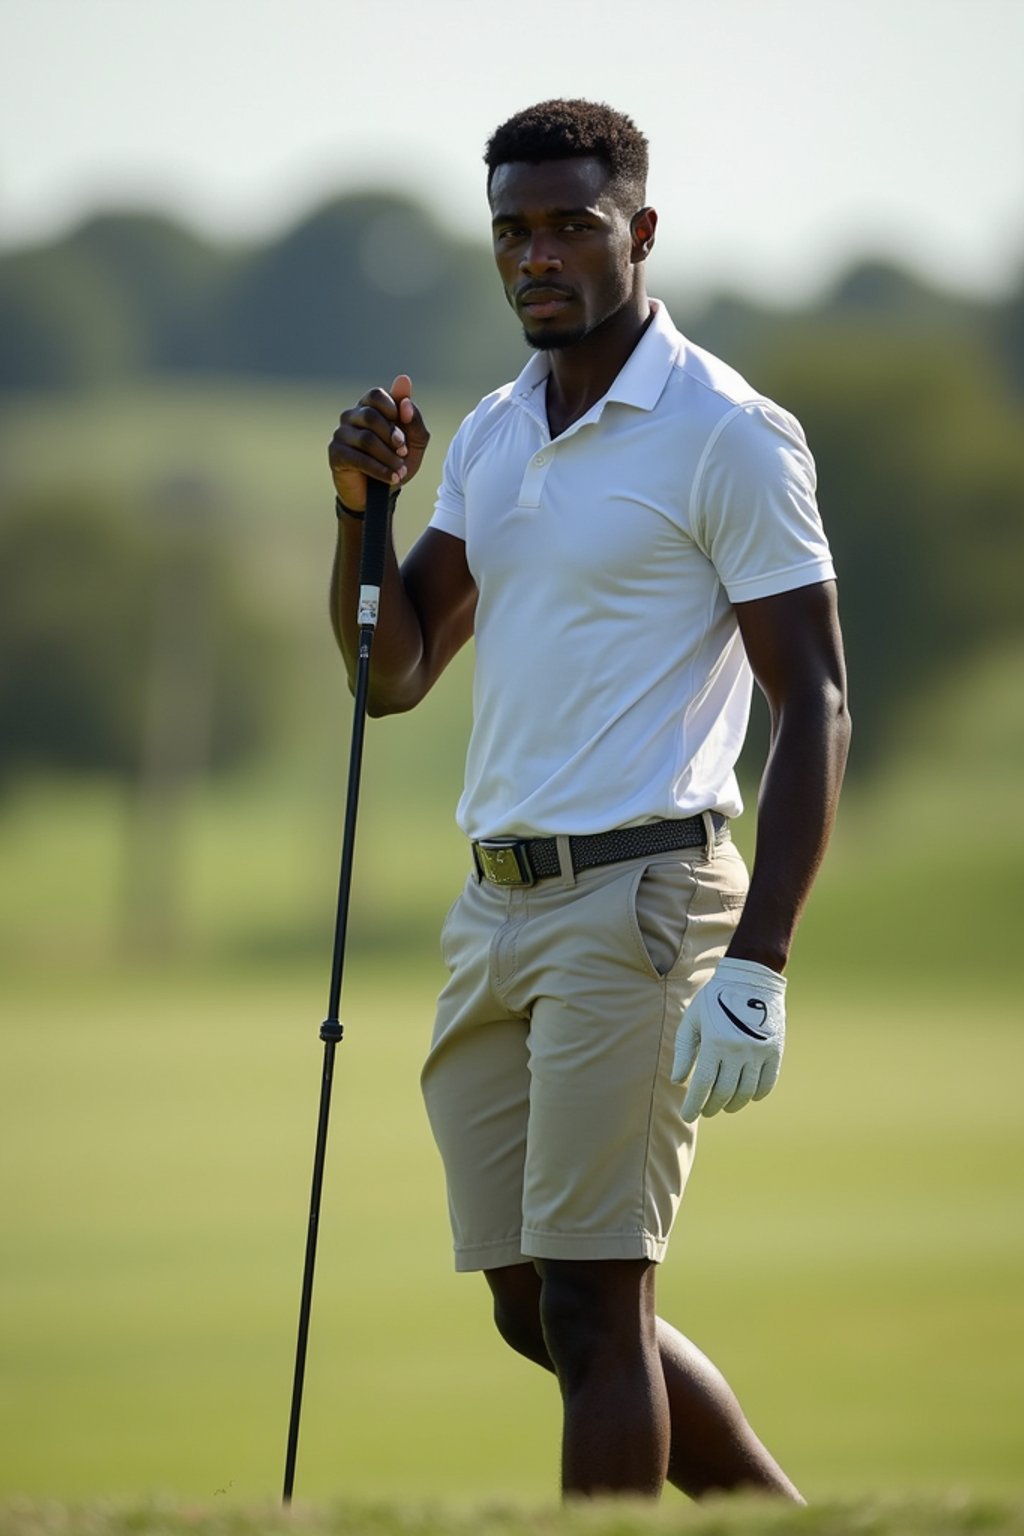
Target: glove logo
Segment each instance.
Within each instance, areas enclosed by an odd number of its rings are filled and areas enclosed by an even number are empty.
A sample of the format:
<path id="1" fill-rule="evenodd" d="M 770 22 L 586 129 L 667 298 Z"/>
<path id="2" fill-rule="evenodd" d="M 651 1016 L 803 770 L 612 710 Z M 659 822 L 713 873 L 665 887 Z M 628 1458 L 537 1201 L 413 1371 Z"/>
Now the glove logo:
<path id="1" fill-rule="evenodd" d="M 762 1034 L 750 1027 L 734 1014 L 719 995 L 718 1000 L 719 1006 L 734 1026 L 749 1037 L 762 1041 L 766 1041 L 770 1038 L 770 1034 Z M 762 1016 L 762 1023 L 767 1017 L 767 1006 L 760 998 L 748 998 L 747 1006 L 760 1012 Z"/>

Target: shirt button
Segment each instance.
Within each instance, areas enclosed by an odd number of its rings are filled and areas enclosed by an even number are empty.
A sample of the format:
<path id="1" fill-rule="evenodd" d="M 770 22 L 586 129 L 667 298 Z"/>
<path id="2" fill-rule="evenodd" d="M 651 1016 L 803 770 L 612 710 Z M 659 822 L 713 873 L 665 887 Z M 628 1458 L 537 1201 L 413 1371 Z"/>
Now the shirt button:
<path id="1" fill-rule="evenodd" d="M 533 462 L 535 466 L 542 467 L 546 461 L 543 453 L 538 453 L 534 458 Z"/>

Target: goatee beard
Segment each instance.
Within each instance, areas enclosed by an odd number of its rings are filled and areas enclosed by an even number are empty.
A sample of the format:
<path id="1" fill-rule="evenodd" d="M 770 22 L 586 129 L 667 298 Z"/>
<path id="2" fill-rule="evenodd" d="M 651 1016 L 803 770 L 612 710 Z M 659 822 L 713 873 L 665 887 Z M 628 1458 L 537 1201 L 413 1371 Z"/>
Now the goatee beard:
<path id="1" fill-rule="evenodd" d="M 528 346 L 538 351 L 559 350 L 574 345 L 583 339 L 587 333 L 587 328 L 582 326 L 573 330 L 547 334 L 543 332 L 531 335 L 524 325 L 523 332 L 524 338 Z"/>

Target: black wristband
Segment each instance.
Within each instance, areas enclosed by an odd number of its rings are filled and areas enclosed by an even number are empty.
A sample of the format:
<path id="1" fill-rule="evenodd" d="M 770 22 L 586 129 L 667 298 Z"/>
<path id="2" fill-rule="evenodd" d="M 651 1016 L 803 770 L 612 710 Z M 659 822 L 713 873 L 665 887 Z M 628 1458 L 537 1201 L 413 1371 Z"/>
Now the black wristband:
<path id="1" fill-rule="evenodd" d="M 343 516 L 362 523 L 365 518 L 365 511 L 361 511 L 350 508 L 341 501 L 340 497 L 336 493 L 335 504 L 336 515 L 339 519 Z M 393 512 L 402 487 L 391 487 L 389 494 L 389 513 Z"/>
<path id="2" fill-rule="evenodd" d="M 341 501 L 340 496 L 336 495 L 335 502 L 336 515 L 339 519 L 343 516 L 359 522 L 364 521 L 365 515 L 365 511 L 358 511 L 348 507 Z"/>

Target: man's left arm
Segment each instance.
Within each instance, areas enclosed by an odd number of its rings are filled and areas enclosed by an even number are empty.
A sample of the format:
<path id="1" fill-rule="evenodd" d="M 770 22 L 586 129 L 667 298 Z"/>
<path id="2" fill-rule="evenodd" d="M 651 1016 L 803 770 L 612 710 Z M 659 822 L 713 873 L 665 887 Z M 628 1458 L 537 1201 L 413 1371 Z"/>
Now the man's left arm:
<path id="1" fill-rule="evenodd" d="M 771 719 L 771 744 L 758 795 L 755 854 L 749 891 L 741 919 L 727 951 L 728 957 L 756 962 L 781 973 L 786 965 L 801 912 L 823 858 L 833 825 L 851 735 L 845 668 L 834 581 L 828 581 L 734 606 L 741 635 L 754 676 L 768 703 Z"/>
<path id="2" fill-rule="evenodd" d="M 822 860 L 833 825 L 850 738 L 845 669 L 834 582 L 826 581 L 734 606 L 752 672 L 768 702 L 771 718 L 771 743 L 758 798 L 756 846 L 749 892 L 734 936 L 711 981 L 695 996 L 680 1025 L 672 1077 L 689 1083 L 682 1111 L 685 1120 L 741 1107 L 768 1094 L 779 1074 L 785 1030 L 784 971 L 801 913 Z"/>

